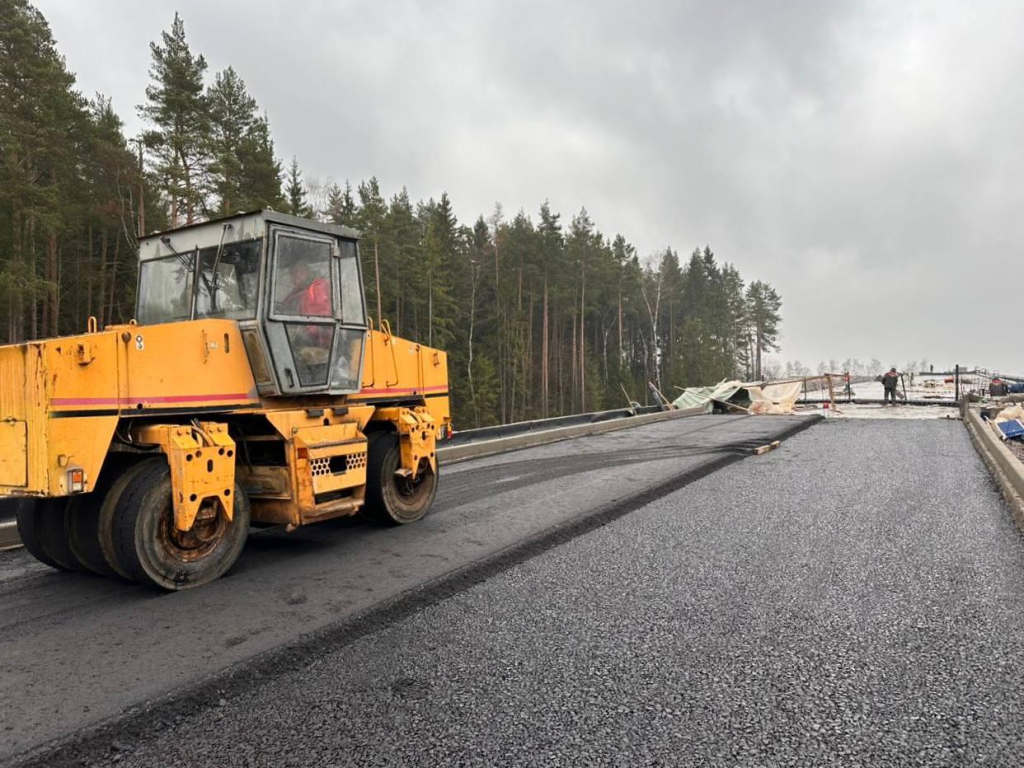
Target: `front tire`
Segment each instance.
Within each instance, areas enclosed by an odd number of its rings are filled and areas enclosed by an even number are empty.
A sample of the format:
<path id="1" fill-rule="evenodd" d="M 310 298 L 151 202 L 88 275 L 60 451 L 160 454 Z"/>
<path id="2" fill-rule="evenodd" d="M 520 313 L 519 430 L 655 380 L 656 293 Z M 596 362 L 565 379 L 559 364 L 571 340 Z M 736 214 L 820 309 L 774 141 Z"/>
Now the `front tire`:
<path id="1" fill-rule="evenodd" d="M 124 564 L 119 560 L 114 543 L 115 535 L 114 521 L 116 508 L 125 491 L 140 473 L 152 467 L 160 465 L 166 466 L 166 460 L 162 456 L 143 460 L 124 469 L 113 481 L 108 491 L 104 494 L 99 513 L 98 533 L 101 550 L 104 559 L 115 574 L 128 581 L 134 580 Z"/>
<path id="2" fill-rule="evenodd" d="M 418 521 L 428 512 L 436 495 L 438 480 L 437 474 L 429 471 L 421 472 L 415 481 L 399 477 L 394 473 L 402 466 L 399 441 L 396 435 L 385 433 L 377 436 L 369 443 L 367 465 L 367 481 L 365 515 L 374 522 L 386 525 L 401 525 Z"/>
<path id="3" fill-rule="evenodd" d="M 234 565 L 247 539 L 250 519 L 250 507 L 244 491 L 236 481 L 234 488 L 234 513 L 230 522 L 214 501 L 202 509 L 193 527 L 185 533 L 175 529 L 170 472 L 165 459 L 151 461 L 129 481 L 115 506 L 112 523 L 113 545 L 116 558 L 131 578 L 148 582 L 163 589 L 174 591 L 197 587 L 219 578 Z"/>

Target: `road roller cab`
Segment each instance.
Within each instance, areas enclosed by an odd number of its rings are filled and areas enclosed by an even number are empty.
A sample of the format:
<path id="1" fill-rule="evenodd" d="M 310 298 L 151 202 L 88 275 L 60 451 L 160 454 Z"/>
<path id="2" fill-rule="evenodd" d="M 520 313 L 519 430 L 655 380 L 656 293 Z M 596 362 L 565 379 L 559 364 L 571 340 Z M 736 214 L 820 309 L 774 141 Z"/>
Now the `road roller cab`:
<path id="1" fill-rule="evenodd" d="M 356 232 L 346 227 L 319 223 L 270 211 L 260 211 L 158 234 L 141 240 L 137 321 L 142 325 L 223 317 L 238 323 L 259 395 L 268 396 L 353 393 L 359 390 L 367 323 Z"/>
<path id="2" fill-rule="evenodd" d="M 394 336 L 386 322 L 374 330 L 366 317 L 356 231 L 268 211 L 258 211 L 157 234 L 140 240 L 137 319 L 130 324 L 99 328 L 90 320 L 87 334 L 0 347 L 0 500 L 19 500 L 19 529 L 24 545 L 40 560 L 61 569 L 111 573 L 173 589 L 199 585 L 221 575 L 236 560 L 251 524 L 296 527 L 356 512 L 388 524 L 413 522 L 424 515 L 435 497 L 438 474 L 435 441 L 450 429 L 446 354 Z"/>

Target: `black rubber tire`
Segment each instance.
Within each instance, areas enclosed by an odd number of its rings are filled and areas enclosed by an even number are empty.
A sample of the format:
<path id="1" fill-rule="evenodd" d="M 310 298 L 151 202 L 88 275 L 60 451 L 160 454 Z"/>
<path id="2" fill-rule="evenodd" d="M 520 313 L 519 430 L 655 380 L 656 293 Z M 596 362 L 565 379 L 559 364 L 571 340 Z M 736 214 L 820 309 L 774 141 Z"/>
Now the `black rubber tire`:
<path id="1" fill-rule="evenodd" d="M 46 565 L 59 570 L 65 570 L 46 553 L 37 531 L 37 511 L 38 499 L 18 499 L 10 503 L 16 504 L 16 512 L 17 528 L 20 540 L 27 551 L 38 561 Z"/>
<path id="2" fill-rule="evenodd" d="M 68 497 L 37 499 L 32 515 L 34 519 L 32 526 L 34 535 L 46 556 L 61 570 L 74 571 L 81 571 L 85 568 L 72 551 L 67 538 L 66 529 L 66 517 L 70 502 Z"/>
<path id="3" fill-rule="evenodd" d="M 102 554 L 106 563 L 115 574 L 126 580 L 135 580 L 124 565 L 119 560 L 114 545 L 114 511 L 125 490 L 135 477 L 148 468 L 156 466 L 166 466 L 166 459 L 161 455 L 143 460 L 130 466 L 112 478 L 110 489 L 105 493 L 100 506 L 98 525 L 98 536 Z"/>
<path id="4" fill-rule="evenodd" d="M 173 526 L 173 508 L 170 473 L 167 462 L 162 460 L 145 462 L 146 466 L 131 478 L 115 506 L 112 524 L 113 542 L 116 558 L 131 577 L 169 591 L 176 591 L 197 587 L 219 578 L 234 565 L 244 546 L 248 535 L 250 518 L 249 502 L 240 484 L 235 483 L 233 520 L 222 519 L 223 533 L 206 553 L 192 560 L 178 558 L 163 542 L 167 526 Z"/>
<path id="5" fill-rule="evenodd" d="M 65 535 L 70 549 L 85 571 L 96 575 L 109 576 L 115 575 L 103 556 L 98 534 L 99 505 L 103 502 L 94 491 L 79 497 L 73 497 L 69 502 L 69 507 L 65 517 Z"/>
<path id="6" fill-rule="evenodd" d="M 366 501 L 363 513 L 366 518 L 376 523 L 386 525 L 400 525 L 415 522 L 423 518 L 429 510 L 436 495 L 438 480 L 437 474 L 428 472 L 421 475 L 408 491 L 403 491 L 399 485 L 404 482 L 396 476 L 395 471 L 402 465 L 398 435 L 386 433 L 375 436 L 368 445 Z"/>
<path id="7" fill-rule="evenodd" d="M 131 454 L 114 454 L 109 456 L 104 463 L 99 479 L 92 492 L 81 496 L 72 497 L 72 501 L 66 516 L 67 538 L 72 551 L 87 571 L 103 576 L 114 576 L 118 575 L 104 555 L 99 533 L 101 512 L 103 504 L 112 487 L 120 476 L 134 463 L 138 463 L 138 457 Z"/>

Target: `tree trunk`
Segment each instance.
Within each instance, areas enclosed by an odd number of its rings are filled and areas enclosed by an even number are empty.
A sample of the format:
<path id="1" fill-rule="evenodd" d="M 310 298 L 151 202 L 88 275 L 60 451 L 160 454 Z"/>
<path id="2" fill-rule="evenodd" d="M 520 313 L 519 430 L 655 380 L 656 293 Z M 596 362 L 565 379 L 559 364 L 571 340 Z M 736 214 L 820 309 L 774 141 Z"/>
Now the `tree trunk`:
<path id="1" fill-rule="evenodd" d="M 375 269 L 377 317 L 378 323 L 378 327 L 380 327 L 382 316 L 382 303 L 380 277 L 379 259 L 378 250 L 378 243 L 375 237 L 374 248 L 374 263 Z"/>
<path id="2" fill-rule="evenodd" d="M 585 278 L 583 272 L 582 263 L 581 266 L 580 316 L 579 362 L 580 368 L 580 412 L 586 412 L 586 401 L 585 378 L 586 368 L 585 345 Z"/>
<path id="3" fill-rule="evenodd" d="M 548 418 L 549 376 L 549 342 L 548 338 L 549 330 L 548 278 L 545 273 L 543 301 L 542 340 L 542 348 L 541 352 L 542 360 L 541 382 L 542 392 L 542 418 Z"/>
<path id="4" fill-rule="evenodd" d="M 35 287 L 36 269 L 37 267 L 35 253 L 35 217 L 30 215 L 28 225 L 28 234 L 27 243 L 29 275 L 34 289 Z M 30 304 L 31 308 L 30 321 L 30 334 L 32 339 L 38 338 L 38 323 L 37 300 L 35 289 L 33 290 L 32 297 Z"/>
<path id="5" fill-rule="evenodd" d="M 564 364 L 564 341 L 563 337 L 564 329 L 558 327 L 558 323 L 556 319 L 556 331 L 554 335 L 555 343 L 555 358 L 557 361 L 557 378 L 556 382 L 559 399 L 559 415 L 565 414 L 565 407 Z"/>
<path id="6" fill-rule="evenodd" d="M 14 276 L 19 276 L 23 263 L 22 239 L 23 235 L 22 231 L 23 227 L 20 202 L 16 201 L 12 213 L 12 240 L 13 250 L 12 259 Z M 18 321 L 21 316 L 21 303 L 22 294 L 14 288 L 13 281 L 9 291 L 8 312 L 8 343 L 15 343 L 20 341 L 18 330 Z"/>
<path id="7" fill-rule="evenodd" d="M 104 325 L 104 303 L 107 290 L 106 276 L 108 255 L 109 239 L 109 234 L 108 227 L 104 226 L 102 228 L 100 255 L 100 261 L 98 273 L 98 284 L 97 291 L 98 297 L 97 316 L 98 322 L 101 327 Z"/>
<path id="8" fill-rule="evenodd" d="M 756 369 L 755 376 L 757 381 L 762 381 L 762 341 L 760 331 L 759 329 L 755 335 L 756 355 Z"/>
<path id="9" fill-rule="evenodd" d="M 110 284 L 108 309 L 106 313 L 106 323 L 110 324 L 114 322 L 115 295 L 116 289 L 116 281 L 119 259 L 119 249 L 121 238 L 119 235 L 115 240 L 115 245 L 111 268 L 109 283 Z"/>
<path id="10" fill-rule="evenodd" d="M 475 267 L 470 264 L 471 278 L 471 295 L 470 318 L 468 341 L 468 353 L 467 374 L 471 400 L 473 408 L 475 427 L 480 428 L 480 413 L 476 396 L 473 379 L 473 347 L 475 316 L 475 288 L 476 284 L 475 271 Z"/>
<path id="11" fill-rule="evenodd" d="M 578 364 L 579 360 L 578 355 L 578 320 L 576 312 L 574 307 L 572 314 L 571 343 L 572 368 L 571 373 L 572 394 L 570 400 L 570 408 L 575 414 L 576 410 L 576 395 L 578 391 Z"/>
<path id="12" fill-rule="evenodd" d="M 186 209 L 186 225 L 190 225 L 194 223 L 194 205 L 192 184 L 191 171 L 182 153 L 179 151 L 179 156 L 182 166 L 182 170 L 184 175 L 186 200 L 185 199 Z"/>
<path id="13" fill-rule="evenodd" d="M 618 295 L 618 318 L 617 322 L 618 328 L 618 368 L 621 368 L 623 360 L 623 323 L 622 300 L 621 289 Z"/>
<path id="14" fill-rule="evenodd" d="M 51 323 L 49 333 L 51 337 L 59 336 L 59 322 L 61 302 L 60 288 L 61 284 L 61 251 L 55 229 L 52 228 L 50 238 L 50 253 L 53 284 L 51 303 Z"/>
<path id="15" fill-rule="evenodd" d="M 534 398 L 535 382 L 531 380 L 534 374 L 533 363 L 534 322 L 535 295 L 533 282 L 531 279 L 528 302 L 526 348 L 524 354 L 524 409 L 532 413 L 534 408 Z"/>

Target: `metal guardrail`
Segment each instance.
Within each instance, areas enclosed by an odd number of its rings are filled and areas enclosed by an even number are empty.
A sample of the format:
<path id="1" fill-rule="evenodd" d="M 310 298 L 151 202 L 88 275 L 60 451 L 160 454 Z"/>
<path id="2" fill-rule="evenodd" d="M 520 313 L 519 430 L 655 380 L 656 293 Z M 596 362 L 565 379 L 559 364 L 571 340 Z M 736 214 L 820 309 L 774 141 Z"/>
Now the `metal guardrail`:
<path id="1" fill-rule="evenodd" d="M 495 455 L 583 436 L 601 434 L 647 424 L 704 414 L 704 409 L 699 407 L 690 409 L 650 412 L 626 417 L 610 418 L 580 423 L 531 429 L 522 428 L 513 433 L 487 439 L 468 440 L 460 444 L 452 440 L 438 449 L 438 458 L 448 463 Z M 556 420 L 543 420 L 549 423 Z M 536 421 L 523 424 L 536 424 Z"/>
<path id="2" fill-rule="evenodd" d="M 589 434 L 598 434 L 643 424 L 697 414 L 701 409 L 686 411 L 659 411 L 657 405 L 635 409 L 620 409 L 544 419 L 456 432 L 451 439 L 443 441 L 438 448 L 438 458 L 448 463 L 546 444 Z M 0 505 L 0 550 L 20 546 L 16 525 L 15 513 L 12 505 Z"/>
<path id="3" fill-rule="evenodd" d="M 588 424 L 593 424 L 660 412 L 659 406 L 645 406 L 634 409 L 618 409 L 542 419 L 456 431 L 450 439 L 442 441 L 441 446 L 464 445 L 469 443 L 515 436 L 527 433 Z"/>

